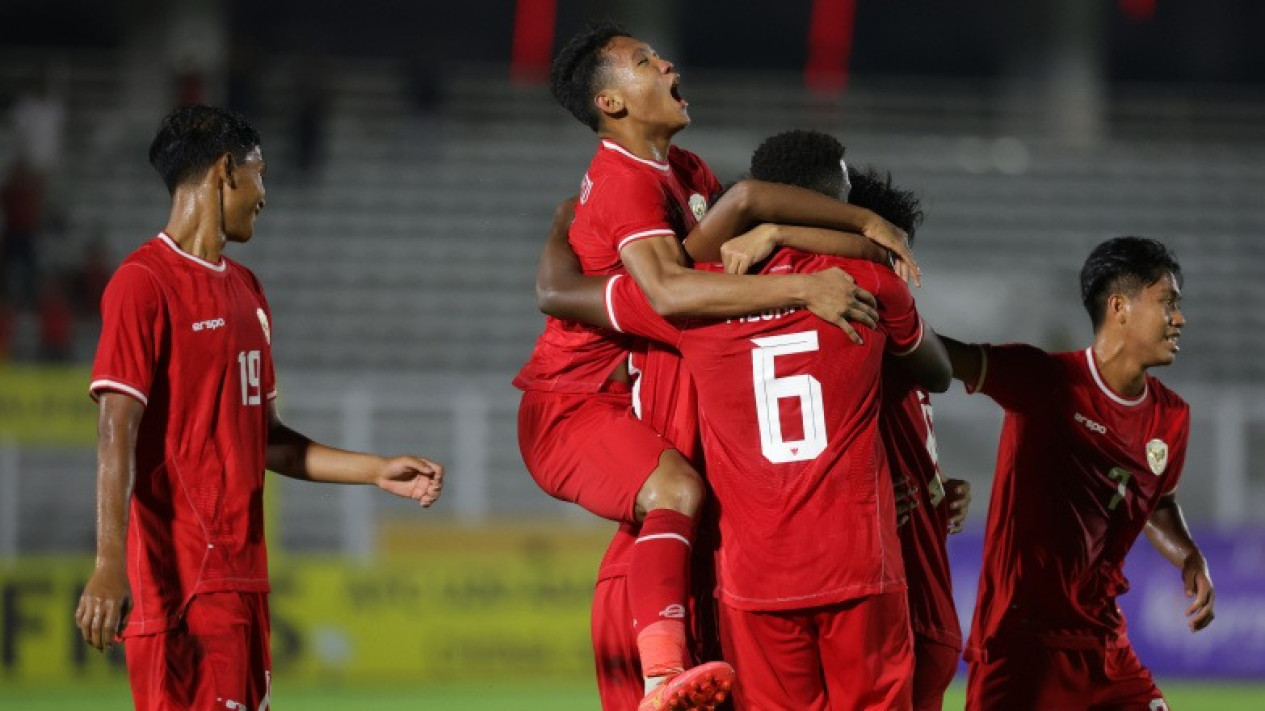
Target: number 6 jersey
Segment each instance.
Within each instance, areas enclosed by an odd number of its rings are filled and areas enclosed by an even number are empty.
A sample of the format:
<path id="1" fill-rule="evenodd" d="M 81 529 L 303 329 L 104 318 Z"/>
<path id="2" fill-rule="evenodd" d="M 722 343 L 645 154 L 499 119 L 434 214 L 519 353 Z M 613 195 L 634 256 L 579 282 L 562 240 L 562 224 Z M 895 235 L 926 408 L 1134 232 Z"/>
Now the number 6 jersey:
<path id="1" fill-rule="evenodd" d="M 193 594 L 229 590 L 262 592 L 268 590 L 262 496 L 270 402 L 277 394 L 270 345 L 270 313 L 259 282 L 249 270 L 225 257 L 213 264 L 180 250 L 168 235 L 162 233 L 133 252 L 112 276 L 102 299 L 102 331 L 94 363 L 90 391 L 95 399 L 103 392 L 120 392 L 145 404 L 137 439 L 135 481 L 129 505 L 127 567 L 134 607 L 123 636 L 147 634 L 171 628 Z"/>
<path id="2" fill-rule="evenodd" d="M 631 279 L 617 278 L 608 290 L 612 319 L 620 329 L 677 347 L 697 386 L 705 466 L 720 510 L 719 590 L 726 605 L 745 610 L 792 610 L 830 604 L 874 594 L 903 590 L 905 582 L 890 477 L 878 430 L 879 382 L 885 348 L 902 353 L 916 349 L 921 337 L 920 320 L 907 287 L 887 268 L 869 262 L 780 250 L 762 273 L 814 272 L 840 266 L 877 297 L 880 307 L 880 331 L 858 326 L 866 343 L 854 345 L 842 330 L 799 308 L 723 320 L 699 321 L 675 327 L 657 316 Z"/>

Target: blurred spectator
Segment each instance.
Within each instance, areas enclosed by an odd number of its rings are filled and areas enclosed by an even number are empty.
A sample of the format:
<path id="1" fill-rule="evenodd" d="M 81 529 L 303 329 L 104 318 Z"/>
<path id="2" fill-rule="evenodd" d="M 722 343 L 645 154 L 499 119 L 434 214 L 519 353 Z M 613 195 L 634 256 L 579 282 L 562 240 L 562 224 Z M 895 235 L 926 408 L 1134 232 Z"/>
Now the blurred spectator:
<path id="1" fill-rule="evenodd" d="M 179 60 L 174 76 L 175 106 L 182 106 L 202 104 L 206 103 L 206 82 L 204 74 L 200 65 L 194 58 L 187 56 Z"/>
<path id="2" fill-rule="evenodd" d="M 71 360 L 73 353 L 73 332 L 74 318 L 64 279 L 58 276 L 50 276 L 42 281 L 39 301 L 40 359 L 47 362 L 65 362 Z"/>
<path id="3" fill-rule="evenodd" d="M 53 173 L 60 167 L 64 138 L 65 108 L 61 92 L 55 88 L 56 81 L 55 72 L 51 64 L 37 69 L 13 104 L 11 114 L 15 142 L 20 156 L 25 157 L 33 170 L 45 176 Z"/>
<path id="4" fill-rule="evenodd" d="M 34 305 L 38 279 L 37 243 L 42 226 L 45 208 L 46 180 L 26 156 L 19 156 L 11 165 L 0 191 L 0 207 L 4 215 L 3 228 L 0 232 L 0 278 L 4 286 L 3 293 L 18 306 Z"/>
<path id="5" fill-rule="evenodd" d="M 94 321 L 100 318 L 100 302 L 106 285 L 113 272 L 113 264 L 107 244 L 102 237 L 97 237 L 88 244 L 83 254 L 83 259 L 78 268 L 78 272 L 72 282 L 72 293 L 74 310 L 79 317 Z"/>

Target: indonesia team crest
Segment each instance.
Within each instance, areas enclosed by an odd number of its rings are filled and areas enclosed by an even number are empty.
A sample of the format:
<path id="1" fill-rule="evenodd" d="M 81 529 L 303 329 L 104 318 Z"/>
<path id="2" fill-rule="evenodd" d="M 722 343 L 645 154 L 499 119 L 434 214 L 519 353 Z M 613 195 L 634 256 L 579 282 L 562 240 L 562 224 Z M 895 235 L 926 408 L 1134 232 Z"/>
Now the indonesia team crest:
<path id="1" fill-rule="evenodd" d="M 257 316 L 267 343 L 270 345 L 270 328 L 268 319 L 266 314 L 262 308 L 257 308 Z"/>
<path id="2" fill-rule="evenodd" d="M 689 199 L 689 206 L 696 221 L 701 221 L 707 210 L 707 202 L 703 195 L 694 192 Z"/>
<path id="3" fill-rule="evenodd" d="M 1164 471 L 1167 465 L 1168 459 L 1168 447 L 1165 442 L 1157 438 L 1148 442 L 1145 447 L 1148 464 L 1152 472 L 1157 475 L 1161 475 Z"/>

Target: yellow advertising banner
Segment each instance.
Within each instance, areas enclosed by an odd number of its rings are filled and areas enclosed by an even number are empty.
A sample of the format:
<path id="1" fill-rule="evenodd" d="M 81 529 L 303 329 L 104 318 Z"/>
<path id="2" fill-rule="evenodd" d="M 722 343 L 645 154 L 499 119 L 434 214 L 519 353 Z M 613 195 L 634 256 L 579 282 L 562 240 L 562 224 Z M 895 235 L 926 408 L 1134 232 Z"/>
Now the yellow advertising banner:
<path id="1" fill-rule="evenodd" d="M 0 366 L 0 441 L 14 441 L 21 444 L 82 445 L 95 442 L 97 409 L 87 394 L 91 370 L 82 366 Z"/>
<path id="2" fill-rule="evenodd" d="M 271 603 L 274 674 L 297 682 L 440 682 L 500 679 L 585 681 L 593 676 L 588 628 L 589 610 L 598 561 L 611 532 L 607 529 L 530 526 L 443 530 L 431 525 L 415 528 L 412 542 L 397 531 L 391 550 L 407 544 L 410 551 L 369 563 L 335 558 L 273 557 Z M 25 682 L 81 681 L 122 675 L 121 654 L 99 655 L 82 644 L 72 619 L 77 597 L 93 565 L 88 558 L 35 558 L 0 563 L 0 678 Z"/>

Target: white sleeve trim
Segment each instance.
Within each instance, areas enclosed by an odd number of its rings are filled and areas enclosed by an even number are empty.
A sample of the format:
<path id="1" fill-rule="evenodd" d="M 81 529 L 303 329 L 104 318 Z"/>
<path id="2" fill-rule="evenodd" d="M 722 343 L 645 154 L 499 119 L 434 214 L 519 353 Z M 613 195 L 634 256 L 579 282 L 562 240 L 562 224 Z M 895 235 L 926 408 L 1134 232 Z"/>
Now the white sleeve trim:
<path id="1" fill-rule="evenodd" d="M 904 357 L 909 355 L 916 351 L 921 345 L 923 341 L 925 332 L 924 330 L 925 326 L 921 318 L 920 317 L 916 340 L 910 348 L 893 354 L 897 357 Z"/>
<path id="2" fill-rule="evenodd" d="M 619 241 L 617 246 L 617 250 L 622 250 L 628 244 L 633 241 L 649 237 L 661 236 L 674 237 L 676 233 L 669 229 L 656 229 L 636 233 L 626 236 Z"/>
<path id="3" fill-rule="evenodd" d="M 278 391 L 274 389 L 274 390 L 267 394 L 266 399 L 270 401 L 275 400 L 278 396 Z"/>
<path id="4" fill-rule="evenodd" d="M 607 281 L 605 291 L 605 306 L 608 318 L 613 329 L 618 332 L 623 333 L 623 331 L 616 316 L 612 299 L 613 288 L 616 282 L 625 275 L 615 275 Z"/>
<path id="5" fill-rule="evenodd" d="M 137 389 L 128 385 L 116 381 L 105 379 L 102 379 L 91 382 L 90 386 L 90 395 L 94 400 L 98 400 L 98 391 L 103 389 L 110 390 L 115 390 L 128 395 L 136 399 L 147 406 L 148 402 L 147 396 Z"/>

